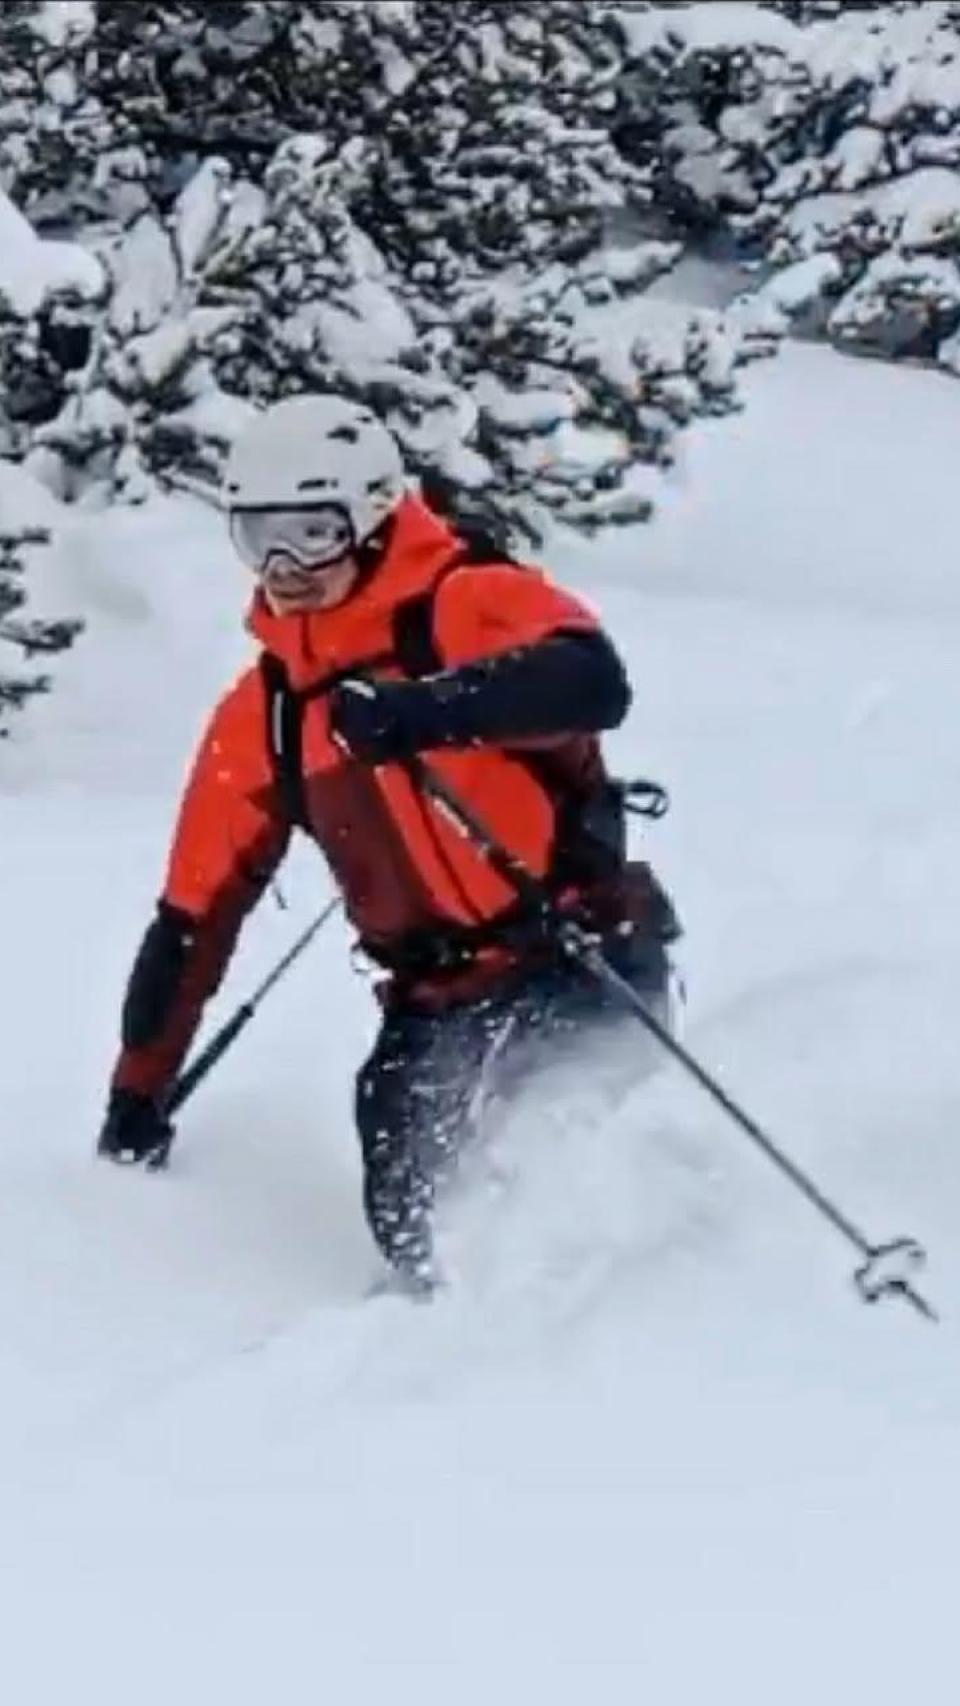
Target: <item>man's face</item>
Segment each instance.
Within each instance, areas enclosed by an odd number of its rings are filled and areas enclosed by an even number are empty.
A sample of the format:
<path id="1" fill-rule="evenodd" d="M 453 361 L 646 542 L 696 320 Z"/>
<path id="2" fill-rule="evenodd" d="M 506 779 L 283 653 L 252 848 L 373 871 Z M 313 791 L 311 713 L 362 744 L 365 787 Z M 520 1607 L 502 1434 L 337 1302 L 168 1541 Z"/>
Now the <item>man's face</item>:
<path id="1" fill-rule="evenodd" d="M 346 600 L 355 588 L 359 575 L 359 567 L 353 554 L 349 553 L 334 563 L 315 569 L 303 566 L 293 557 L 281 550 L 272 552 L 260 576 L 264 596 L 271 613 L 276 616 L 296 615 L 332 609 Z"/>
<path id="2" fill-rule="evenodd" d="M 360 572 L 349 513 L 340 505 L 321 503 L 272 508 L 268 506 L 232 509 L 229 520 L 231 536 L 240 556 L 257 575 L 270 611 L 279 616 L 328 610 L 342 603 L 356 587 Z"/>

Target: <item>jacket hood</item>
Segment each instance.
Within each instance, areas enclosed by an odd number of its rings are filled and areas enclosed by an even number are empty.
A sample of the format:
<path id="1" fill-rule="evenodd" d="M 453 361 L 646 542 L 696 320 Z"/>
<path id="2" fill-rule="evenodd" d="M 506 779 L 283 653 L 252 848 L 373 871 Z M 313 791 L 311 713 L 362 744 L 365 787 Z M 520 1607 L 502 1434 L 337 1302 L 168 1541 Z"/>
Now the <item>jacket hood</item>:
<path id="1" fill-rule="evenodd" d="M 260 643 L 284 664 L 292 687 L 302 691 L 329 675 L 349 668 L 393 647 L 393 613 L 398 603 L 427 591 L 461 545 L 458 535 L 417 497 L 408 494 L 394 512 L 393 525 L 382 561 L 359 589 L 342 604 L 329 610 L 277 616 L 270 612 L 261 590 L 256 591 L 247 619 L 247 627 Z"/>

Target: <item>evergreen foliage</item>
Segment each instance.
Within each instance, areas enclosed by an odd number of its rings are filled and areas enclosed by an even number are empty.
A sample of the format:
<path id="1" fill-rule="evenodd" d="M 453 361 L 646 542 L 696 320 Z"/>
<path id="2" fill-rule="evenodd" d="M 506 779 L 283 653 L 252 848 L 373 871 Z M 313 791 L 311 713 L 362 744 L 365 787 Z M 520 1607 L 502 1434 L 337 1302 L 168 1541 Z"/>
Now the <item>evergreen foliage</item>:
<path id="1" fill-rule="evenodd" d="M 24 583 L 27 566 L 26 555 L 30 550 L 50 544 L 50 534 L 46 530 L 25 528 L 0 534 L 0 644 L 18 650 L 28 659 L 41 655 L 52 655 L 69 648 L 84 626 L 76 620 L 46 620 L 24 615 L 28 594 Z M 4 724 L 10 713 L 21 708 L 32 696 L 49 690 L 51 677 L 42 673 L 9 673 L 0 665 L 0 739 L 9 733 Z"/>
<path id="2" fill-rule="evenodd" d="M 754 7 L 680 7 L 622 15 L 626 45 L 628 108 L 647 117 L 652 63 L 656 66 L 656 108 L 662 196 L 692 232 L 728 232 L 757 269 L 760 286 L 752 310 L 752 327 L 777 334 L 792 326 L 827 335 L 842 346 L 891 357 L 917 357 L 960 371 L 960 7 L 929 0 L 899 0 L 890 4 L 776 4 Z"/>
<path id="3" fill-rule="evenodd" d="M 84 9 L 91 29 L 73 34 L 76 104 L 86 127 L 67 171 L 29 135 L 20 139 L 21 168 L 3 170 L 4 113 L 0 102 L 0 182 L 25 210 L 73 208 L 66 225 L 104 260 L 109 282 L 105 298 L 56 305 L 57 335 L 44 341 L 33 314 L 11 327 L 10 348 L 43 350 L 20 385 L 28 400 L 6 444 L 60 496 L 87 501 L 144 495 L 156 474 L 215 476 L 229 441 L 251 405 L 304 388 L 328 387 L 368 399 L 398 432 L 411 464 L 454 508 L 536 537 L 551 514 L 588 529 L 648 513 L 643 465 L 669 462 L 679 430 L 696 415 L 733 408 L 740 340 L 718 317 L 655 305 L 597 327 L 591 309 L 642 293 L 682 252 L 658 206 L 652 165 L 628 160 L 616 140 L 622 113 L 622 43 L 613 8 L 596 0 L 521 0 L 509 7 L 477 0 L 452 8 L 442 0 L 332 0 L 311 4 L 132 4 L 103 0 Z M 50 54 L 67 51 L 43 5 L 0 20 L 0 88 L 27 29 L 32 87 L 38 89 Z"/>

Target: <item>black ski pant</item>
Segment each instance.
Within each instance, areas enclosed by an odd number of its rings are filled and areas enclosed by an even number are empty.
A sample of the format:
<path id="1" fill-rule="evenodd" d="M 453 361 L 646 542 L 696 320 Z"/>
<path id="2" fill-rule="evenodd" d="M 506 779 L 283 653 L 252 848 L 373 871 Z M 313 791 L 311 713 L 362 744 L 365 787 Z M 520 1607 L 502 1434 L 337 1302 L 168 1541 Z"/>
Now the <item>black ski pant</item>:
<path id="1" fill-rule="evenodd" d="M 435 1186 L 477 1132 L 480 1110 L 492 1098 L 504 1099 L 562 1054 L 566 1058 L 579 1042 L 631 1020 L 622 1002 L 577 964 L 566 961 L 536 970 L 504 992 L 434 1014 L 401 1006 L 387 1012 L 373 1050 L 356 1079 L 356 1119 L 362 1148 L 365 1212 L 375 1240 L 391 1266 L 414 1273 L 428 1271 L 431 1259 L 431 1225 Z M 607 944 L 607 959 L 662 1019 L 667 1017 L 669 962 L 661 940 L 631 937 Z"/>

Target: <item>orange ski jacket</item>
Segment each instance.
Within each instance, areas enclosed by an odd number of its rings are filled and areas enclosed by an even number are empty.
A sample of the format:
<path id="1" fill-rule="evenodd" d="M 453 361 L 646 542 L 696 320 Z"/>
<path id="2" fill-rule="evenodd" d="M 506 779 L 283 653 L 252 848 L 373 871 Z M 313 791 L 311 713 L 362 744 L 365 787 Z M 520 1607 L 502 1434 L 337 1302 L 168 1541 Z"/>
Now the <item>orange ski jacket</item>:
<path id="1" fill-rule="evenodd" d="M 264 649 L 282 662 L 290 688 L 302 698 L 301 749 L 303 825 L 320 846 L 343 896 L 347 916 L 374 954 L 424 931 L 483 927 L 510 913 L 516 898 L 479 852 L 416 792 L 403 765 L 368 766 L 353 759 L 331 739 L 326 684 L 352 672 L 390 677 L 403 674 L 393 654 L 397 605 L 432 592 L 433 643 L 447 670 L 564 633 L 597 631 L 597 618 L 583 602 L 554 584 L 541 570 L 513 562 L 463 562 L 463 541 L 416 497 L 402 500 L 378 571 L 349 600 L 331 611 L 275 618 L 257 594 L 247 624 Z M 267 727 L 269 699 L 262 669 L 254 664 L 215 706 L 182 798 L 160 908 L 179 931 L 173 962 L 146 938 L 131 982 L 114 1085 L 159 1095 L 179 1069 L 207 999 L 219 984 L 243 919 L 260 896 L 287 849 L 291 826 Z M 557 831 L 557 804 L 522 752 L 487 746 L 432 751 L 429 761 L 536 876 L 547 876 Z M 576 735 L 522 745 L 548 749 L 583 771 L 600 768 L 597 739 Z M 440 1005 L 463 997 L 477 981 L 423 977 L 417 994 Z M 490 944 L 475 956 L 492 973 L 502 975 L 510 950 Z M 155 986 L 149 1023 L 142 1020 L 143 986 Z M 141 1000 L 130 1004 L 139 970 Z"/>

